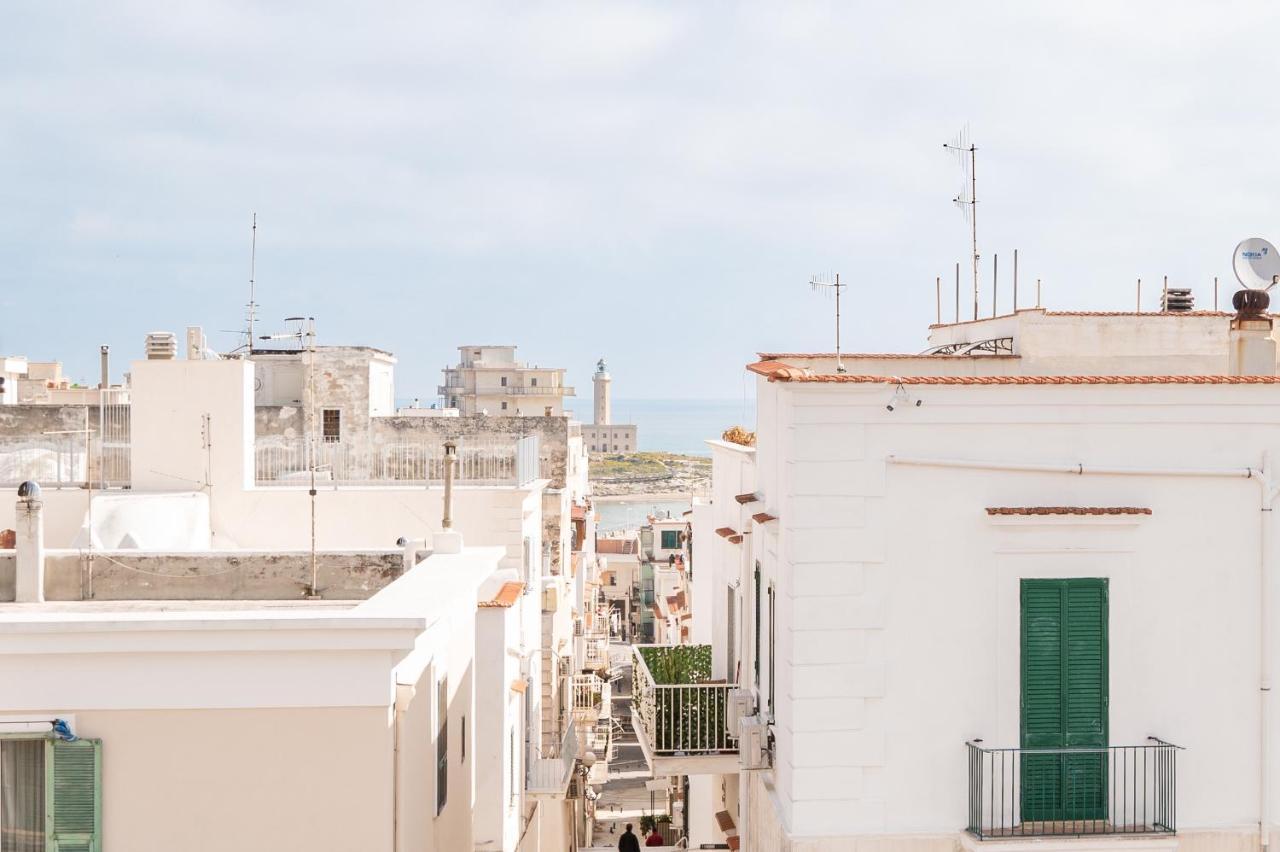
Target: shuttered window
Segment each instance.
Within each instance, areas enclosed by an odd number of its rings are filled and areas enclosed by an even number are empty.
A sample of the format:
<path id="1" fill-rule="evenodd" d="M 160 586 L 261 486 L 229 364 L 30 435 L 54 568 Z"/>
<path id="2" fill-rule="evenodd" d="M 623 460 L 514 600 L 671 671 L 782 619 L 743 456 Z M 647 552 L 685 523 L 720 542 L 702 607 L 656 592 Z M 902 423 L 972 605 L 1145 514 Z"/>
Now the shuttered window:
<path id="1" fill-rule="evenodd" d="M 1067 580 L 1022 580 L 1021 590 L 1021 744 L 1024 749 L 1083 749 L 1070 754 L 1025 754 L 1022 759 L 1022 801 L 1024 821 L 1105 818 L 1108 714 L 1108 590 L 1106 579 L 1071 579 Z"/>
<path id="2" fill-rule="evenodd" d="M 101 740 L 82 740 L 71 742 L 55 739 L 14 739 L 0 741 L 0 852 L 102 852 L 101 814 Z"/>

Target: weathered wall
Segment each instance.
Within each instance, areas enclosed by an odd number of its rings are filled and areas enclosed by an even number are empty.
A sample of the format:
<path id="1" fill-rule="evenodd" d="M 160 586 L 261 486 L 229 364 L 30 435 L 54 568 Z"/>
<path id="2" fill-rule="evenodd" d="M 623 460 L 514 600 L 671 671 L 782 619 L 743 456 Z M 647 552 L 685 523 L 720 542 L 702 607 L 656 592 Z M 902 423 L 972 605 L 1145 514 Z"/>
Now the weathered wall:
<path id="1" fill-rule="evenodd" d="M 29 478 L 48 483 L 57 478 L 58 466 L 54 455 L 64 453 L 61 481 L 84 480 L 83 462 L 85 439 L 84 434 L 71 434 L 86 428 L 86 411 L 88 415 L 88 428 L 97 433 L 99 429 L 99 406 L 22 404 L 0 406 L 0 482 Z M 90 451 L 91 475 L 98 477 L 98 452 Z M 48 451 L 41 460 L 42 450 Z"/>
<path id="2" fill-rule="evenodd" d="M 91 579 L 87 558 L 81 551 L 47 550 L 45 592 L 48 600 L 173 600 L 285 600 L 303 598 L 310 583 L 310 554 L 306 552 L 248 552 L 209 554 L 115 551 L 95 554 Z M 364 600 L 398 577 L 402 571 L 401 551 L 379 552 L 323 552 L 317 554 L 317 581 L 323 597 L 332 600 Z M 14 601 L 14 551 L 0 551 L 0 601 Z"/>
<path id="3" fill-rule="evenodd" d="M 372 447 L 402 443 L 442 444 L 447 440 L 464 440 L 474 438 L 515 442 L 519 438 L 531 435 L 539 436 L 541 475 L 551 481 L 551 488 L 565 488 L 568 447 L 568 419 L 564 417 L 483 417 L 429 418 L 397 415 L 386 417 L 375 417 L 370 420 L 368 439 Z M 271 444 L 275 438 L 282 445 L 288 441 L 306 437 L 306 421 L 304 408 L 297 406 L 258 406 L 255 413 L 255 431 L 259 445 Z"/>

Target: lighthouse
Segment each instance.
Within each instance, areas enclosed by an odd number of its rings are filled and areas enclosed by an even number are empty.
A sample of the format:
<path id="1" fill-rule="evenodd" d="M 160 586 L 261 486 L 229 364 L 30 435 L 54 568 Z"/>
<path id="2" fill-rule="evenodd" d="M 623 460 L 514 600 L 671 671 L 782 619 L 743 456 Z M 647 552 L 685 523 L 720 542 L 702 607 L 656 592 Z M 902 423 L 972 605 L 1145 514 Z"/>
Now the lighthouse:
<path id="1" fill-rule="evenodd" d="M 593 374 L 594 397 L 594 425 L 609 425 L 611 421 L 610 388 L 611 379 L 606 369 L 606 364 L 603 358 L 597 362 L 597 371 Z"/>

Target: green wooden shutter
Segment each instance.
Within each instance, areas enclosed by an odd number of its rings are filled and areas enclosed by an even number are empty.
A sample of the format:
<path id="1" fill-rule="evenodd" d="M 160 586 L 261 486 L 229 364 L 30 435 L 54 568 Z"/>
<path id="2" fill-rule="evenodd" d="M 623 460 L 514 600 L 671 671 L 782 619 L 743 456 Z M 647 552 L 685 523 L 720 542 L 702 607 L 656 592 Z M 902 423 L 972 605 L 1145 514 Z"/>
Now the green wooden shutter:
<path id="1" fill-rule="evenodd" d="M 46 852 L 102 852 L 101 741 L 81 739 L 73 742 L 51 739 L 46 742 Z"/>
<path id="2" fill-rule="evenodd" d="M 1099 749 L 1069 754 L 1026 754 L 1021 761 L 1023 820 L 1095 819 L 1105 817 L 1107 750 L 1108 683 L 1107 586 L 1106 579 L 1074 579 L 1070 580 L 1023 580 L 1021 591 L 1021 655 L 1022 661 L 1021 744 L 1024 749 Z"/>

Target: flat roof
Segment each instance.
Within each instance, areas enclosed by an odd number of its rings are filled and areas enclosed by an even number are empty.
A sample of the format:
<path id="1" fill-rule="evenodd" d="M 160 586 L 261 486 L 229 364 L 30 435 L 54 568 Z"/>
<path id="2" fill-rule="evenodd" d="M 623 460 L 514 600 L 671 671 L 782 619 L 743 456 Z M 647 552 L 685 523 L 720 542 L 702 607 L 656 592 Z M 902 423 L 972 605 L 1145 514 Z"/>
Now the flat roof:
<path id="1" fill-rule="evenodd" d="M 27 613 L 63 613 L 86 614 L 115 613 L 149 613 L 172 612 L 177 613 L 222 612 L 302 611 L 327 613 L 352 610 L 364 601 L 359 600 L 292 599 L 288 600 L 100 600 L 78 601 L 47 601 L 39 603 L 0 602 L 0 615 Z"/>

